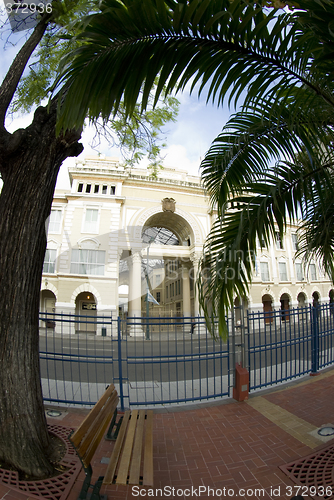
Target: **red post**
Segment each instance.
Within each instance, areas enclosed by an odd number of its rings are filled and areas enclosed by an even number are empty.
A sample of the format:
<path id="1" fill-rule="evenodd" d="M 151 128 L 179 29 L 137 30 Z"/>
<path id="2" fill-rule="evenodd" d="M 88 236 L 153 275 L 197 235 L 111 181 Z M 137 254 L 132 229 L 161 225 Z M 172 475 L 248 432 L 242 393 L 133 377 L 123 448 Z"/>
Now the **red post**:
<path id="1" fill-rule="evenodd" d="M 247 369 L 242 367 L 240 363 L 236 363 L 235 376 L 235 386 L 233 389 L 233 398 L 239 401 L 243 401 L 248 399 L 249 389 L 249 373 Z"/>

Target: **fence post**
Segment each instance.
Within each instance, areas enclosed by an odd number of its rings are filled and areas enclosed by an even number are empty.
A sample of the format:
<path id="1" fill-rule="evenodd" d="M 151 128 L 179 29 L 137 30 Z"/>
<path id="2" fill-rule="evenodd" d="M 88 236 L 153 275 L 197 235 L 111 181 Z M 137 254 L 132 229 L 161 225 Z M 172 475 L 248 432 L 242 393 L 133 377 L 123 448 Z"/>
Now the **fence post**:
<path id="1" fill-rule="evenodd" d="M 235 369 L 234 377 L 233 398 L 240 402 L 248 399 L 249 387 L 249 373 L 245 365 L 245 352 L 244 317 L 244 312 L 243 305 L 241 305 L 232 309 L 232 328 L 233 350 L 234 355 L 233 358 Z M 235 312 L 238 308 L 240 318 L 236 323 L 235 318 Z"/>
<path id="2" fill-rule="evenodd" d="M 121 406 L 121 410 L 124 411 L 124 403 L 123 384 L 122 363 L 122 348 L 121 341 L 122 343 L 121 328 L 121 319 L 118 315 L 117 322 L 117 326 L 118 338 L 117 342 L 118 348 L 118 357 L 119 379 L 119 394 Z"/>
<path id="3" fill-rule="evenodd" d="M 319 326 L 318 322 L 319 316 L 319 306 L 311 306 L 312 321 L 311 322 L 311 375 L 316 375 L 318 371 L 319 367 Z"/>

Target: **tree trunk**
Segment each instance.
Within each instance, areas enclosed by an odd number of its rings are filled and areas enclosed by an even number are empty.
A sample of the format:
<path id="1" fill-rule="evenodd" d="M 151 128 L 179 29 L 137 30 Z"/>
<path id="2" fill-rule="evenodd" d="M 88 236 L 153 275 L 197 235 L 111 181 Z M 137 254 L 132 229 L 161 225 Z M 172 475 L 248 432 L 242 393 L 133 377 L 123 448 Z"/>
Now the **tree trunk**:
<path id="1" fill-rule="evenodd" d="M 4 183 L 0 198 L 0 280 L 1 284 L 0 309 L 0 460 L 31 476 L 38 478 L 47 477 L 53 469 L 50 460 L 52 456 L 43 405 L 43 400 L 40 379 L 39 356 L 39 299 L 41 279 L 46 243 L 46 220 L 50 213 L 54 190 L 59 169 L 65 158 L 79 155 L 83 148 L 79 142 L 81 131 L 67 133 L 57 139 L 55 135 L 56 111 L 56 103 L 53 103 L 49 113 L 42 106 L 36 110 L 33 123 L 26 129 L 12 135 L 8 134 L 1 142 L 0 153 L 0 170 Z"/>

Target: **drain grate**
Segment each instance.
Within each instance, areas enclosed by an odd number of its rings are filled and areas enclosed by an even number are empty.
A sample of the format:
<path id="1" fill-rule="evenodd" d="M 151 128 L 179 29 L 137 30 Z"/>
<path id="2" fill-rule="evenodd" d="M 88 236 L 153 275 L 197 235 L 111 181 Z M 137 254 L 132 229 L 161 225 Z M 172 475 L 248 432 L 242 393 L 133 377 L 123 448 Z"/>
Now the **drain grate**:
<path id="1" fill-rule="evenodd" d="M 48 500 L 65 500 L 68 496 L 75 481 L 81 469 L 81 464 L 79 459 L 68 438 L 72 429 L 63 426 L 55 425 L 48 425 L 49 432 L 55 435 L 63 440 L 66 446 L 66 453 L 62 460 L 61 465 L 65 466 L 68 470 L 60 475 L 49 479 L 37 481 L 20 481 L 17 472 L 5 470 L 0 468 L 0 482 L 6 485 L 12 489 L 27 493 L 32 500 L 44 498 Z"/>
<path id="2" fill-rule="evenodd" d="M 325 500 L 334 499 L 334 444 L 322 448 L 322 449 L 296 461 L 290 463 L 280 467 L 281 470 L 293 481 L 298 485 L 305 486 L 304 496 L 309 496 L 317 500 L 319 499 Z M 298 493 L 302 493 L 302 490 Z"/>

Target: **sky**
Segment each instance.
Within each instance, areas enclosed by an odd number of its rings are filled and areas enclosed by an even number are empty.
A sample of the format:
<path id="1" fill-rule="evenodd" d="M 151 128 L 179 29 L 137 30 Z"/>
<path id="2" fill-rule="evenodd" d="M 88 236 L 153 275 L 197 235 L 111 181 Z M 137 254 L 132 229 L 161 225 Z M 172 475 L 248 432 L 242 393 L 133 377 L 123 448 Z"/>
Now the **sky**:
<path id="1" fill-rule="evenodd" d="M 167 148 L 162 151 L 163 161 L 164 166 L 187 170 L 190 175 L 199 175 L 200 162 L 209 148 L 212 141 L 220 132 L 230 114 L 227 108 L 219 108 L 211 103 L 206 104 L 205 91 L 199 99 L 195 92 L 190 96 L 189 87 L 181 94 L 176 94 L 180 104 L 179 114 L 176 123 L 171 122 L 164 127 L 164 140 L 167 144 Z M 111 148 L 106 143 L 102 143 L 98 149 L 92 149 L 92 140 L 95 133 L 91 128 L 86 128 L 81 139 L 85 149 L 79 158 L 83 158 L 88 155 L 101 153 L 107 156 L 121 157 L 120 151 L 115 147 Z M 2 81 L 19 48 L 11 46 L 7 43 L 4 49 L 4 38 L 0 43 L 0 81 Z M 7 120 L 6 127 L 11 132 L 17 129 L 26 127 L 32 121 L 32 114 L 11 117 Z M 70 187 L 67 170 L 68 166 L 75 165 L 75 158 L 69 158 L 63 164 L 58 177 L 57 188 L 66 189 Z M 146 166 L 148 162 L 144 160 L 140 166 Z M 17 36 L 24 37 L 24 32 Z"/>

